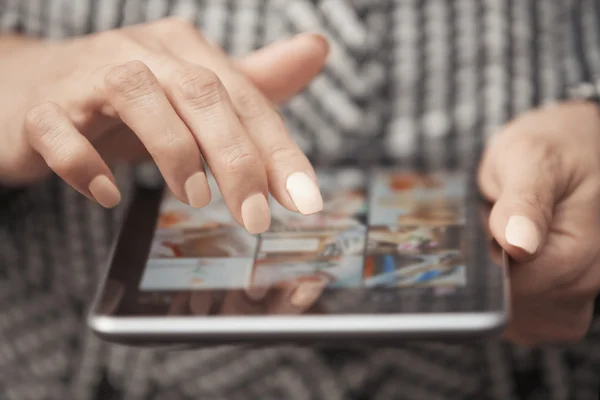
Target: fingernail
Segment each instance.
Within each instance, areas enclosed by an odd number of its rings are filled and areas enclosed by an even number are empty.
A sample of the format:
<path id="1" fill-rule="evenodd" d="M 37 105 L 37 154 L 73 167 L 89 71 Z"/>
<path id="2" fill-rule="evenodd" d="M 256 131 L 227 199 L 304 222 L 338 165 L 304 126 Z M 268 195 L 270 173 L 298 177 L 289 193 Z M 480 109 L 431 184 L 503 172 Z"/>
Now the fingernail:
<path id="1" fill-rule="evenodd" d="M 330 46 L 329 39 L 328 41 L 327 37 L 322 34 L 313 32 L 303 32 L 305 33 L 301 33 L 296 36 L 297 38 L 301 38 L 305 37 L 314 40 L 318 41 L 322 47 L 326 52 L 329 52 Z"/>
<path id="2" fill-rule="evenodd" d="M 204 207 L 209 204 L 210 200 L 210 190 L 208 186 L 206 175 L 204 172 L 197 172 L 189 177 L 186 181 L 184 185 L 184 189 L 187 196 L 188 202 L 192 207 L 196 208 L 200 208 Z"/>
<path id="3" fill-rule="evenodd" d="M 509 218 L 505 233 L 505 237 L 508 243 L 516 247 L 518 247 L 530 254 L 534 254 L 537 250 L 540 243 L 540 234 L 535 224 L 529 219 L 523 216 L 516 215 Z"/>
<path id="4" fill-rule="evenodd" d="M 269 228 L 271 219 L 269 206 L 266 198 L 263 194 L 259 193 L 247 198 L 243 203 L 241 208 L 242 218 L 245 227 L 250 233 L 255 234 L 263 233 Z"/>
<path id="5" fill-rule="evenodd" d="M 297 38 L 307 37 L 305 38 L 315 39 L 321 42 L 328 47 L 329 43 L 327 37 L 323 34 L 316 32 L 302 32 L 296 35 Z"/>
<path id="6" fill-rule="evenodd" d="M 106 208 L 112 208 L 119 204 L 121 200 L 121 195 L 119 190 L 115 184 L 105 175 L 97 175 L 90 183 L 88 189 L 95 200 L 101 205 Z"/>
<path id="7" fill-rule="evenodd" d="M 307 215 L 319 212 L 323 209 L 323 200 L 319 189 L 314 180 L 305 173 L 301 172 L 296 172 L 289 176 L 286 183 L 286 188 L 294 204 L 300 213 Z"/>

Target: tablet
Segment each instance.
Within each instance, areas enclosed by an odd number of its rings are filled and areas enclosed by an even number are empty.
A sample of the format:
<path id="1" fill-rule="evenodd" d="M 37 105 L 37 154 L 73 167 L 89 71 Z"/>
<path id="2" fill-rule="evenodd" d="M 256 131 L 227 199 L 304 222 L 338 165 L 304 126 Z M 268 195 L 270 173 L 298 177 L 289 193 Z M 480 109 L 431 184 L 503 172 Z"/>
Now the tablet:
<path id="1" fill-rule="evenodd" d="M 213 200 L 206 208 L 194 209 L 176 199 L 168 190 L 161 188 L 139 188 L 130 206 L 110 259 L 108 268 L 90 312 L 88 322 L 93 331 L 108 340 L 134 344 L 155 343 L 307 342 L 372 341 L 483 336 L 499 333 L 508 319 L 508 286 L 505 254 L 492 251 L 493 243 L 485 228 L 487 224 L 485 206 L 480 200 L 473 175 L 459 170 L 426 173 L 397 169 L 360 170 L 356 169 L 330 169 L 316 171 L 324 200 L 324 211 L 309 217 L 287 210 L 271 199 L 272 221 L 270 229 L 262 235 L 251 235 L 232 219 L 214 181 L 210 182 Z"/>

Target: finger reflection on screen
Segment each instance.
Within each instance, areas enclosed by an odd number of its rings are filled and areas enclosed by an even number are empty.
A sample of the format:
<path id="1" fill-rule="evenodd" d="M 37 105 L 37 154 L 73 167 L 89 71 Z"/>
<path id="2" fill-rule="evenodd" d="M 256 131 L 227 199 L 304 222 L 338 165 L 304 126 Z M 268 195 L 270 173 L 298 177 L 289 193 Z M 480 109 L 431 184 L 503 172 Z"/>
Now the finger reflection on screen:
<path id="1" fill-rule="evenodd" d="M 263 297 L 257 300 L 250 297 L 247 290 L 237 290 L 229 292 L 226 295 L 219 313 L 223 315 L 259 315 L 266 314 L 267 304 L 273 296 L 270 289 L 268 287 Z"/>
<path id="2" fill-rule="evenodd" d="M 204 291 L 198 291 L 192 292 L 189 302 L 189 307 L 192 315 L 208 315 L 212 305 L 213 301 L 212 296 L 212 292 L 203 290 Z"/>
<path id="3" fill-rule="evenodd" d="M 325 289 L 334 278 L 328 274 L 318 271 L 310 275 L 300 276 L 290 280 L 278 283 L 277 296 L 270 302 L 268 310 L 269 314 L 299 314 L 304 312 L 314 305 Z"/>
<path id="4" fill-rule="evenodd" d="M 177 293 L 171 300 L 168 311 L 168 315 L 186 315 L 188 312 L 188 304 L 190 297 L 189 291 L 184 293 Z"/>
<path id="5" fill-rule="evenodd" d="M 245 289 L 246 293 L 247 296 L 251 299 L 255 301 L 258 301 L 264 299 L 266 295 L 267 295 L 269 291 L 269 287 L 267 286 L 252 286 L 250 287 Z"/>
<path id="6" fill-rule="evenodd" d="M 291 315 L 303 313 L 314 305 L 333 278 L 325 274 L 317 273 L 310 276 L 305 276 L 277 283 L 271 286 L 261 286 L 251 287 L 241 291 L 230 292 L 226 295 L 220 313 L 224 315 Z"/>
<path id="7" fill-rule="evenodd" d="M 290 301 L 293 306 L 304 309 L 310 307 L 320 297 L 323 292 L 324 288 L 326 287 L 326 283 L 322 282 L 301 282 L 298 286 L 294 291 L 291 297 Z"/>

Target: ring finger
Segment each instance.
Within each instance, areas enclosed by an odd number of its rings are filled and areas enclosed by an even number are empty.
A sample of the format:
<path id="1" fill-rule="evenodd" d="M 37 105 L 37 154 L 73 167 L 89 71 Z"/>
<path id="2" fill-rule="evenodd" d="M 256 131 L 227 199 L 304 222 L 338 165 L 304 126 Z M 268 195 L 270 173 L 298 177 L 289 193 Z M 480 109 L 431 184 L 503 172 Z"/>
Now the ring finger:
<path id="1" fill-rule="evenodd" d="M 136 61 L 113 67 L 105 76 L 108 101 L 123 121 L 138 137 L 156 163 L 170 188 L 177 197 L 195 207 L 204 207 L 210 200 L 210 193 L 199 148 L 190 131 L 174 110 L 154 75 L 144 63 Z"/>
<path id="2" fill-rule="evenodd" d="M 252 141 L 255 145 L 266 168 L 269 189 L 280 204 L 293 211 L 298 211 L 303 214 L 311 214 L 321 211 L 323 202 L 314 171 L 308 159 L 289 135 L 282 119 L 272 102 L 268 99 L 253 85 L 251 81 L 236 69 L 225 54 L 212 46 L 198 34 L 191 34 L 194 51 L 190 51 L 189 43 L 175 43 L 170 48 L 174 53 L 195 64 L 202 65 L 213 71 L 218 71 L 218 76 L 229 94 L 232 106 Z M 295 41 L 307 41 L 314 40 L 306 36 L 298 36 Z"/>
<path id="3" fill-rule="evenodd" d="M 58 105 L 54 103 L 45 103 L 35 107 L 28 113 L 25 124 L 25 128 L 30 145 L 37 151 L 52 170 L 69 184 L 88 198 L 92 198 L 105 207 L 110 208 L 115 206 L 120 202 L 121 196 L 111 171 L 92 145 L 77 129 L 64 110 Z"/>
<path id="4" fill-rule="evenodd" d="M 178 70 L 171 78 L 167 85 L 172 102 L 178 113 L 193 133 L 214 176 L 225 201 L 234 218 L 251 233 L 256 234 L 266 231 L 270 224 L 270 210 L 268 202 L 268 184 L 264 164 L 255 146 L 238 117 L 225 88 L 216 74 L 209 70 L 189 64 Z"/>

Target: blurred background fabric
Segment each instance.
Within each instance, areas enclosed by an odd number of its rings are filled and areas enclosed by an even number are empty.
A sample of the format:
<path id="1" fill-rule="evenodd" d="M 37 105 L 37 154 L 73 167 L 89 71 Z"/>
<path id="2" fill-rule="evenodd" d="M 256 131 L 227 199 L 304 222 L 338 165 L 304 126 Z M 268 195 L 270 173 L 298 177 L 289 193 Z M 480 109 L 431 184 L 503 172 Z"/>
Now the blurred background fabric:
<path id="1" fill-rule="evenodd" d="M 326 71 L 307 90 L 284 106 L 283 112 L 296 141 L 318 164 L 391 162 L 432 168 L 469 165 L 481 141 L 512 117 L 534 106 L 556 102 L 577 90 L 588 90 L 600 73 L 600 7 L 594 1 L 474 0 L 439 1 L 435 0 L 196 0 L 0 0 L 0 29 L 56 39 L 89 33 L 174 15 L 194 21 L 206 35 L 236 57 L 278 39 L 305 31 L 319 31 L 331 40 L 332 54 Z M 493 341 L 458 344 L 412 343 L 388 349 L 320 349 L 287 347 L 255 348 L 223 347 L 199 350 L 139 349 L 104 343 L 92 335 L 84 324 L 85 312 L 105 267 L 106 258 L 124 210 L 105 211 L 53 178 L 28 190 L 27 203 L 21 199 L 0 217 L 0 398 L 10 400 L 33 399 L 350 399 L 597 399 L 600 364 L 600 325 L 596 322 L 586 340 L 573 345 L 531 349 Z M 132 172 L 124 169 L 117 174 L 126 197 Z"/>

